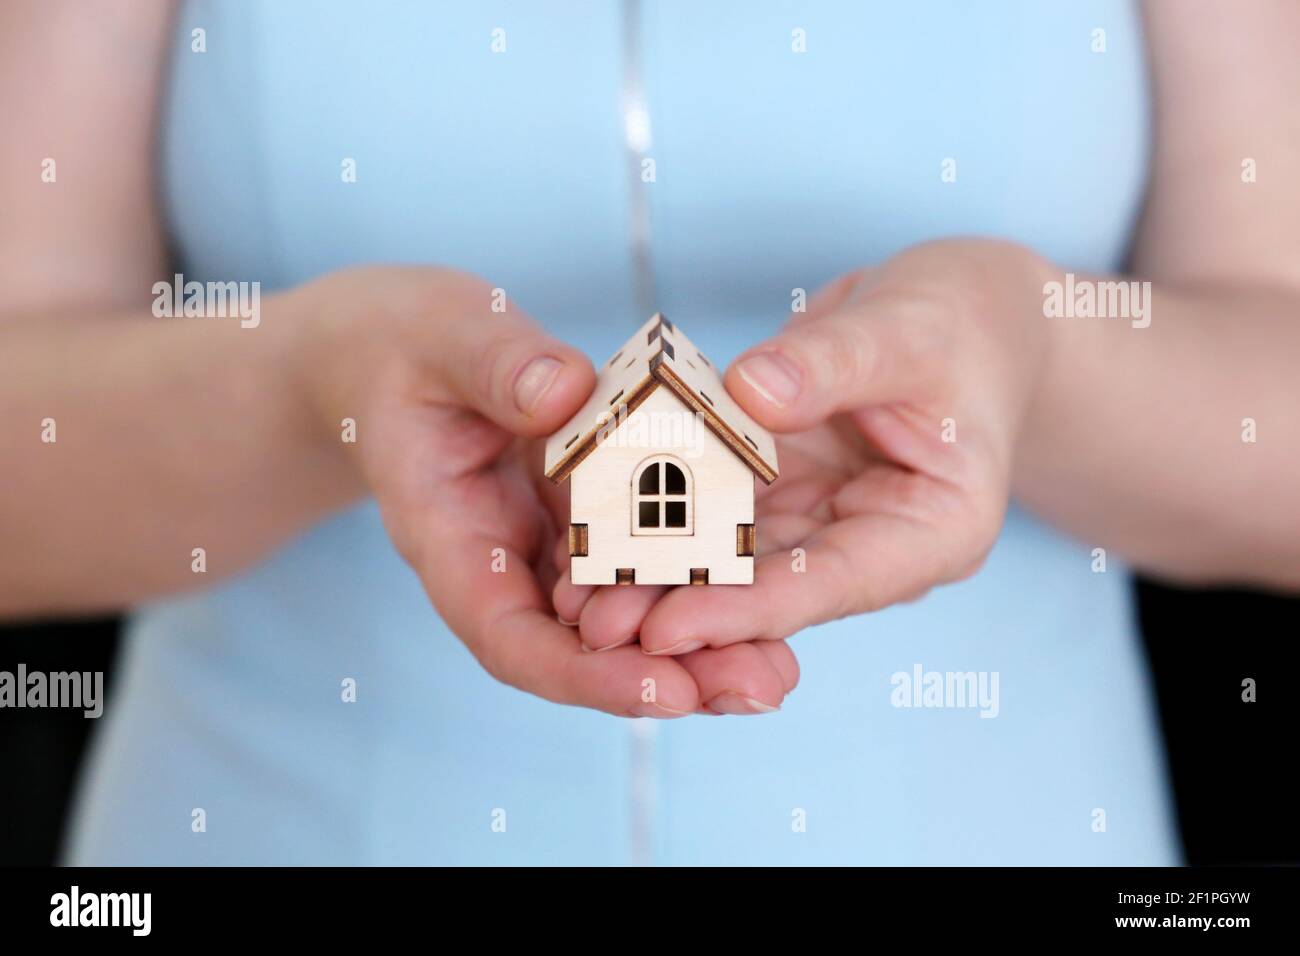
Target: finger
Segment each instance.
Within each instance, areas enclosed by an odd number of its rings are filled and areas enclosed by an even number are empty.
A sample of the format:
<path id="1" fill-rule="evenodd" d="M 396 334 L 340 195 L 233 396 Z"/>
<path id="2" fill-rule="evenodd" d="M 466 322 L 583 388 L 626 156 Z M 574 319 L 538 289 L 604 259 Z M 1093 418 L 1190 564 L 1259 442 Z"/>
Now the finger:
<path id="1" fill-rule="evenodd" d="M 644 586 L 622 587 L 582 587 L 568 584 L 565 592 L 556 591 L 557 612 L 563 602 L 564 612 L 560 617 L 565 621 L 578 620 L 580 636 L 585 647 L 595 650 L 605 649 L 630 643 L 638 638 L 641 626 L 647 614 L 671 589 L 667 587 Z M 823 522 L 797 514 L 778 514 L 764 519 L 763 532 L 756 542 L 758 557 L 775 552 L 788 558 L 790 550 L 823 526 Z M 696 648 L 691 642 L 670 649 L 672 654 L 684 654 Z M 580 602 L 580 619 L 570 616 L 572 608 Z M 581 591 L 581 595 L 573 596 L 571 591 Z M 797 681 L 798 668 L 795 664 L 794 674 Z"/>
<path id="2" fill-rule="evenodd" d="M 839 412 L 887 402 L 915 401 L 931 397 L 938 383 L 943 362 L 946 316 L 942 307 L 920 297 L 862 292 L 860 287 L 838 310 L 822 318 L 789 326 L 780 334 L 744 353 L 726 373 L 725 384 L 733 398 L 762 425 L 776 432 L 805 430 Z"/>
<path id="3" fill-rule="evenodd" d="M 786 695 L 786 681 L 766 653 L 751 643 L 740 643 L 719 649 L 707 648 L 677 658 L 695 680 L 704 710 L 715 714 L 752 715 L 770 713 L 779 709 Z"/>
<path id="4" fill-rule="evenodd" d="M 797 687 L 801 675 L 796 656 L 786 641 L 782 640 L 751 642 L 751 646 L 756 647 L 766 655 L 782 679 L 787 697 Z"/>
<path id="5" fill-rule="evenodd" d="M 651 586 L 616 587 L 575 586 L 570 583 L 565 572 L 555 592 L 554 603 L 561 620 L 566 622 L 577 621 L 582 642 L 588 649 L 601 650 L 628 644 L 637 639 L 644 618 L 670 588 Z M 798 514 L 780 514 L 765 518 L 762 535 L 757 539 L 757 551 L 759 556 L 775 551 L 785 554 L 824 523 Z M 685 648 L 677 648 L 674 653 L 683 653 Z"/>
<path id="6" fill-rule="evenodd" d="M 567 571 L 570 567 L 570 546 L 567 532 L 558 534 L 553 555 L 554 566 L 560 571 Z"/>
<path id="7" fill-rule="evenodd" d="M 761 549 L 764 541 L 780 540 L 783 544 L 801 526 L 805 536 L 817 527 L 832 520 L 834 515 L 831 503 L 843 482 L 810 480 L 801 482 L 797 481 L 774 492 L 757 502 L 758 544 Z M 782 536 L 774 540 L 772 533 L 776 529 Z"/>
<path id="8" fill-rule="evenodd" d="M 802 552 L 797 560 L 779 550 L 755 560 L 755 582 L 750 588 L 678 588 L 666 595 L 648 614 L 640 629 L 640 643 L 648 655 L 702 642 L 707 646 L 720 647 L 748 640 L 785 638 L 808 626 L 914 599 L 936 584 L 954 580 L 972 572 L 995 538 L 998 518 L 963 514 L 964 505 L 937 487 L 925 503 L 908 512 L 908 504 L 928 497 L 923 492 L 890 491 L 888 476 L 847 490 L 841 497 L 842 508 L 876 508 L 893 493 L 894 510 L 844 514 L 840 520 L 817 531 L 799 546 Z M 899 474 L 898 481 L 929 482 L 923 476 Z"/>
<path id="9" fill-rule="evenodd" d="M 694 681 L 680 664 L 670 659 L 648 657 L 632 646 L 600 654 L 585 653 L 573 629 L 558 624 L 523 556 L 509 549 L 504 550 L 504 573 L 494 573 L 489 560 L 472 560 L 470 556 L 488 555 L 501 544 L 486 535 L 471 534 L 452 541 L 445 538 L 412 561 L 439 613 L 491 675 L 507 684 L 554 702 L 588 707 L 623 716 L 678 717 L 694 712 L 700 703 Z"/>
<path id="10" fill-rule="evenodd" d="M 792 549 L 804 546 L 809 538 L 825 527 L 825 522 L 805 515 L 781 513 L 763 516 L 762 531 L 756 538 L 756 582 L 751 588 L 763 583 L 757 576 L 762 568 L 772 569 L 784 561 L 792 570 L 796 565 L 796 557 Z M 685 634 L 677 634 L 670 624 L 659 623 L 651 635 L 649 643 L 639 641 L 646 653 L 653 655 L 682 655 L 710 645 L 717 646 L 732 642 Z M 744 604 L 746 588 L 717 587 L 694 589 L 701 592 L 725 592 L 717 598 L 705 598 L 705 605 L 717 604 L 725 608 L 732 603 Z M 645 615 L 638 623 L 638 639 L 651 610 L 659 604 L 665 594 L 645 609 Z M 611 592 L 611 600 L 635 589 L 625 588 L 603 588 L 601 592 Z M 700 602 L 683 597 L 673 597 L 673 603 L 682 602 L 695 606 Z M 797 560 L 806 563 L 806 554 Z M 797 664 L 794 672 L 797 681 Z M 665 632 L 672 636 L 665 639 Z"/>
<path id="11" fill-rule="evenodd" d="M 788 321 L 793 326 L 820 319 L 840 308 L 849 297 L 873 270 L 868 267 L 840 275 L 821 287 L 808 299 L 805 311 L 801 313 L 794 313 Z"/>
<path id="12" fill-rule="evenodd" d="M 552 603 L 558 620 L 567 626 L 576 627 L 579 623 L 584 606 L 598 588 L 594 586 L 581 586 L 572 584 L 567 566 L 564 571 L 560 572 L 552 590 Z"/>
<path id="13" fill-rule="evenodd" d="M 627 587 L 602 587 L 597 589 L 582 608 L 579 624 L 579 632 L 583 644 L 593 650 L 603 650 L 632 643 L 637 638 L 641 624 L 648 612 L 669 589 L 661 586 L 631 586 Z"/>
<path id="14" fill-rule="evenodd" d="M 748 588 L 713 587 L 689 589 L 680 588 L 668 593 L 647 615 L 640 632 L 640 644 L 647 655 L 678 654 L 684 649 L 707 647 L 718 648 L 754 640 L 769 640 L 787 637 L 824 616 L 836 592 L 827 582 L 829 561 L 805 546 L 805 563 L 810 561 L 819 573 L 796 573 L 788 556 L 778 552 L 755 560 L 755 582 Z"/>
<path id="15" fill-rule="evenodd" d="M 766 516 L 762 519 L 761 533 L 756 535 L 756 557 L 761 558 L 773 553 L 788 554 L 790 550 L 803 544 L 814 534 L 825 526 L 826 522 L 805 515 L 795 514 L 777 514 Z"/>
<path id="16" fill-rule="evenodd" d="M 553 594 L 558 587 L 562 572 L 557 571 L 547 555 L 542 554 L 534 563 L 533 570 L 536 577 L 539 590 L 544 594 L 549 593 Z M 561 619 L 561 623 L 574 620 L 565 618 Z"/>
<path id="17" fill-rule="evenodd" d="M 437 303 L 439 313 L 451 317 L 422 338 L 425 356 L 445 392 L 513 434 L 538 437 L 550 435 L 576 413 L 595 387 L 595 373 L 586 355 L 547 334 L 537 323 L 506 301 L 504 311 L 494 311 L 493 290 L 483 281 L 453 273 Z"/>

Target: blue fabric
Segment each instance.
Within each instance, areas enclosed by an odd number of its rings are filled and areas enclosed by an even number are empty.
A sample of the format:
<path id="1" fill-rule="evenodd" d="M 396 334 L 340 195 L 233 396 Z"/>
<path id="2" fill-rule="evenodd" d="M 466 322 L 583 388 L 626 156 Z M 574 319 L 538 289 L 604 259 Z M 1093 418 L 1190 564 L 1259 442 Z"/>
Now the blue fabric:
<path id="1" fill-rule="evenodd" d="M 117 696 L 87 776 L 68 856 L 76 863 L 1081 863 L 1163 864 L 1178 861 L 1157 730 L 1124 569 L 1093 574 L 1089 550 L 1014 510 L 988 564 L 976 577 L 905 606 L 812 629 L 794 640 L 804 680 L 776 716 L 635 723 L 545 703 L 491 681 L 436 616 L 367 503 L 316 528 L 262 565 L 211 590 L 143 608 L 134 619 Z M 774 331 L 788 314 L 791 294 L 927 238 L 956 234 L 1005 235 L 1079 270 L 1119 266 L 1141 197 L 1148 145 L 1148 105 L 1139 21 L 1129 3 L 709 3 L 657 0 L 643 9 L 643 59 L 657 180 L 648 186 L 661 308 L 719 361 Z M 188 2 L 180 15 L 162 147 L 169 219 L 187 278 L 261 280 L 268 291 L 366 260 L 433 263 L 473 270 L 600 360 L 642 321 L 632 297 L 618 5 L 471 4 L 288 2 Z M 892 707 L 891 674 L 924 670 L 998 672 L 1000 713 Z M 192 28 L 206 29 L 207 53 L 189 52 Z M 358 702 L 341 703 L 340 681 L 355 678 Z M 340 181 L 343 159 L 356 159 L 357 183 Z M 792 29 L 806 30 L 807 53 L 791 52 Z M 505 29 L 506 53 L 491 53 L 491 30 Z M 207 832 L 191 832 L 192 809 L 206 811 Z M 940 180 L 944 159 L 956 159 L 957 181 Z M 1094 28 L 1106 30 L 1106 52 L 1091 52 Z"/>

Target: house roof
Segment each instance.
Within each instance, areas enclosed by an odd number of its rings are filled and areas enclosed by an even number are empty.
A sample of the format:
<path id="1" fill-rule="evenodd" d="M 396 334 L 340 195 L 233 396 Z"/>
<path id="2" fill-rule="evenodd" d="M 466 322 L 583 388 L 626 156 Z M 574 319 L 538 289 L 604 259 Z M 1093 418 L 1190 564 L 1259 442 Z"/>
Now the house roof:
<path id="1" fill-rule="evenodd" d="M 595 391 L 578 413 L 546 441 L 545 475 L 558 485 L 615 429 L 606 426 L 612 421 L 621 421 L 661 385 L 667 387 L 686 407 L 701 414 L 708 427 L 765 482 L 769 484 L 778 477 L 776 446 L 770 434 L 745 413 L 727 394 L 718 370 L 680 330 L 659 313 L 648 320 L 600 370 Z"/>

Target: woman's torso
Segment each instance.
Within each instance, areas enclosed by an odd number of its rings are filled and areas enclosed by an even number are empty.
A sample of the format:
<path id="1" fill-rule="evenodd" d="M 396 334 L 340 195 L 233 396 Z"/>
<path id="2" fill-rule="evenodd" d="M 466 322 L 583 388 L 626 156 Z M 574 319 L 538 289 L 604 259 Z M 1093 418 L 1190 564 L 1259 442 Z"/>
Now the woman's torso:
<path id="1" fill-rule="evenodd" d="M 613 350 L 644 317 L 634 292 L 630 189 L 644 190 L 659 307 L 721 360 L 780 327 L 793 295 L 925 238 L 969 232 L 1014 238 L 1075 269 L 1119 266 L 1142 192 L 1148 112 L 1138 18 L 1127 3 L 1055 4 L 656 3 L 642 5 L 638 31 L 654 181 L 630 183 L 622 96 L 625 68 L 620 4 L 584 4 L 579 16 L 532 4 L 186 3 L 179 19 L 162 149 L 169 219 L 186 279 L 259 280 L 269 292 L 363 260 L 430 263 L 472 270 L 597 358 Z M 88 777 L 71 854 L 78 862 L 553 862 L 1168 863 L 1175 857 L 1150 698 L 1123 570 L 1094 573 L 1088 544 L 1069 542 L 1015 510 L 987 566 L 976 578 L 909 605 L 811 630 L 794 640 L 804 679 L 778 716 L 635 723 L 544 703 L 491 682 L 431 611 L 416 581 L 389 548 L 371 504 L 321 525 L 258 568 L 213 589 L 141 610 L 133 624 L 117 699 Z M 997 675 L 997 717 L 969 708 L 894 707 L 892 675 L 928 671 Z M 192 29 L 205 30 L 206 53 L 191 51 Z M 193 809 L 204 809 L 207 832 L 192 832 Z M 356 680 L 356 703 L 341 700 L 345 679 Z"/>

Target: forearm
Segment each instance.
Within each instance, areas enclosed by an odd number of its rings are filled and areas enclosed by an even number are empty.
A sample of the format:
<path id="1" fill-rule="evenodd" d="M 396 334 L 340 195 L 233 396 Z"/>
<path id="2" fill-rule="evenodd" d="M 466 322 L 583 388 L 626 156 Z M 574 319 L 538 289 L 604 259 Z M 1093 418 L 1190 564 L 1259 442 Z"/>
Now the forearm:
<path id="1" fill-rule="evenodd" d="M 1150 327 L 1138 328 L 1121 318 L 1043 318 L 1052 325 L 1051 359 L 1021 438 L 1014 474 L 1014 493 L 1025 505 L 1094 546 L 1104 547 L 1150 572 L 1188 581 L 1250 583 L 1283 588 L 1300 588 L 1300 448 L 1295 417 L 1300 413 L 1300 378 L 1294 365 L 1300 352 L 1300 294 L 1285 289 L 1176 286 L 1154 283 Z"/>
<path id="2" fill-rule="evenodd" d="M 294 370 L 303 320 L 291 295 L 266 299 L 262 325 L 248 330 L 232 319 L 158 319 L 146 313 L 12 318 L 0 324 L 0 616 L 103 610 L 203 583 L 247 565 L 309 522 L 357 497 L 360 489 L 335 431 L 332 439 L 302 397 Z M 191 570 L 195 548 L 205 549 L 206 574 Z"/>

